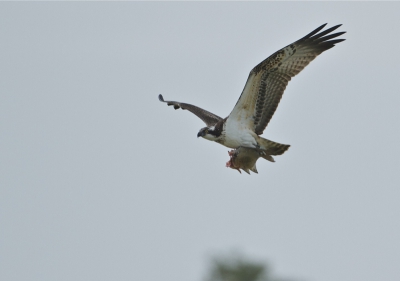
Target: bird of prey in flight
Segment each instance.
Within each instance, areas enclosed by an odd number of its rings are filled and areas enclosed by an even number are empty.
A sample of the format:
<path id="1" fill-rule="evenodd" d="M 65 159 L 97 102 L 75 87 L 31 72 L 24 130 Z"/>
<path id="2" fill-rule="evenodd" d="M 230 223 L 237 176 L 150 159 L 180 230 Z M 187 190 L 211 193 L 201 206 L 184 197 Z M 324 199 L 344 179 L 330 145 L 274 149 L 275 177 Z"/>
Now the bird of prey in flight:
<path id="1" fill-rule="evenodd" d="M 236 149 L 243 147 L 254 149 L 261 155 L 268 160 L 274 162 L 272 156 L 281 155 L 291 146 L 282 144 L 260 137 L 273 115 L 280 101 L 286 87 L 291 78 L 299 73 L 314 59 L 323 52 L 333 47 L 346 39 L 335 39 L 346 32 L 331 33 L 342 25 L 337 25 L 322 31 L 326 24 L 324 24 L 302 38 L 279 50 L 257 65 L 252 69 L 239 99 L 228 117 L 222 118 L 210 112 L 190 104 L 172 101 L 165 101 L 162 95 L 159 95 L 159 100 L 178 109 L 188 110 L 204 121 L 206 127 L 200 129 L 197 136 L 223 145 L 230 148 Z"/>

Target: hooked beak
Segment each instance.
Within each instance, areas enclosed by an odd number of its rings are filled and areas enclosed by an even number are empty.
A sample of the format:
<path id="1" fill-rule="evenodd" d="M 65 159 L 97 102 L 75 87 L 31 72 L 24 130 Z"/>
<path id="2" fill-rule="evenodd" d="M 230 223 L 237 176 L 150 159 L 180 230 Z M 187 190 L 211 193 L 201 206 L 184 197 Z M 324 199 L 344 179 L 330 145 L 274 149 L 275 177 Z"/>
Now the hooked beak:
<path id="1" fill-rule="evenodd" d="M 204 131 L 200 131 L 197 135 L 197 137 L 203 137 L 204 135 Z"/>

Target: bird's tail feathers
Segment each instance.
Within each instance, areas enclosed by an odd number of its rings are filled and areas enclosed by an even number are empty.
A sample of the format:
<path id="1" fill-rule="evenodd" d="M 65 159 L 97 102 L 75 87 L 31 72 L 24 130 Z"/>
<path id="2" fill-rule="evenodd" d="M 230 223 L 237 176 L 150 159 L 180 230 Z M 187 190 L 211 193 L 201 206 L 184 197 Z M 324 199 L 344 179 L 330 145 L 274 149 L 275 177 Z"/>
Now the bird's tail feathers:
<path id="1" fill-rule="evenodd" d="M 281 155 L 286 151 L 289 149 L 290 145 L 281 144 L 270 140 L 259 137 L 257 141 L 261 149 L 265 151 L 266 155 L 262 155 L 263 158 L 269 161 L 274 162 L 275 162 L 272 156 L 273 155 Z"/>

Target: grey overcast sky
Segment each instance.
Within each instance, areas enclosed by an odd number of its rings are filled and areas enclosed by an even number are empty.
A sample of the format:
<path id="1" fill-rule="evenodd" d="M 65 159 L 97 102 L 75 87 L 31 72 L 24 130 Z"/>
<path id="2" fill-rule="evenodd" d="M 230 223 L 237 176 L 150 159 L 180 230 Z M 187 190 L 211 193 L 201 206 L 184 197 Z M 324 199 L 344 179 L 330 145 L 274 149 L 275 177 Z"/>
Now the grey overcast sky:
<path id="1" fill-rule="evenodd" d="M 400 3 L 286 2 L 148 3 L 107 2 L 85 3 L 19 3 L 1 2 L 0 7 L 0 224 L 0 280 L 81 281 L 93 280 L 202 281 L 209 257 L 232 250 L 241 251 L 250 257 L 271 262 L 276 275 L 311 281 L 366 281 L 399 280 L 400 242 L 400 92 Z M 347 40 L 321 55 L 291 81 L 276 112 L 263 136 L 274 141 L 290 144 L 291 149 L 273 163 L 258 161 L 259 174 L 248 175 L 226 168 L 228 148 L 196 137 L 198 130 L 204 126 L 200 119 L 185 111 L 176 111 L 157 100 L 158 93 L 168 99 L 192 103 L 224 117 L 228 115 L 239 97 L 251 68 L 277 50 L 295 41 L 325 22 L 330 26 L 341 24 Z"/>

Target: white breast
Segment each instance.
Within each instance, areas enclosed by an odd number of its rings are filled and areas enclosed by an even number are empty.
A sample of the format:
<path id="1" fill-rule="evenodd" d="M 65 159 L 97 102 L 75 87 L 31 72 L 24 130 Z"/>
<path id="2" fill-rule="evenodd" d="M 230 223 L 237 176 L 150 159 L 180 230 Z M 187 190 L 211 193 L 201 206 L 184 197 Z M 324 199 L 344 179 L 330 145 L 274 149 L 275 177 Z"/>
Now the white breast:
<path id="1" fill-rule="evenodd" d="M 245 126 L 239 122 L 234 121 L 236 120 L 232 120 L 229 117 L 225 123 L 225 137 L 223 145 L 224 145 L 231 148 L 236 148 L 240 146 L 247 147 L 252 147 L 252 148 L 256 147 L 257 143 L 254 137 L 254 133 Z"/>

